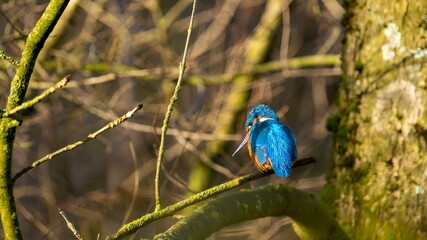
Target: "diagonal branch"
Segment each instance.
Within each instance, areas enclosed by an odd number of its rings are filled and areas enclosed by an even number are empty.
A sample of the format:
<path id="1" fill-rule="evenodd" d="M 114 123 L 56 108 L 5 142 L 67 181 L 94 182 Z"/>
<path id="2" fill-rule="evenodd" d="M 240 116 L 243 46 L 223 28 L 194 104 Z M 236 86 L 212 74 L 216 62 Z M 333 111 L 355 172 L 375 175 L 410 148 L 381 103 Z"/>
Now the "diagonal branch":
<path id="1" fill-rule="evenodd" d="M 83 240 L 83 238 L 80 234 L 76 227 L 66 214 L 60 207 L 58 210 L 60 214 L 63 218 L 66 223 L 67 223 L 67 227 L 71 230 L 74 236 L 79 240 Z"/>
<path id="2" fill-rule="evenodd" d="M 19 66 L 19 61 L 18 61 L 14 59 L 5 52 L 2 50 L 0 50 L 0 58 L 1 58 L 7 61 L 14 66 L 17 67 Z"/>
<path id="3" fill-rule="evenodd" d="M 27 101 L 16 107 L 6 112 L 2 113 L 0 113 L 0 118 L 5 118 L 11 116 L 16 113 L 23 110 L 27 109 L 33 106 L 45 98 L 58 90 L 62 88 L 70 81 L 69 76 L 67 76 L 51 87 L 42 92 L 41 94 L 37 96 L 32 99 Z"/>
<path id="4" fill-rule="evenodd" d="M 124 225 L 116 232 L 106 238 L 107 240 L 120 239 L 130 235 L 135 232 L 139 229 L 159 219 L 171 216 L 177 212 L 185 208 L 200 202 L 207 199 L 211 197 L 230 190 L 240 186 L 251 181 L 267 176 L 274 172 L 257 172 L 234 179 L 196 194 L 181 201 L 172 205 L 166 207 L 154 212 L 145 215 L 131 222 Z M 317 160 L 311 157 L 306 158 L 298 159 L 291 168 L 296 168 L 317 162 L 315 161 Z"/>
<path id="5" fill-rule="evenodd" d="M 96 138 L 100 134 L 109 129 L 111 129 L 118 125 L 122 123 L 133 116 L 135 112 L 141 109 L 143 105 L 139 104 L 133 109 L 117 119 L 109 123 L 97 131 L 90 134 L 85 138 L 81 140 L 74 143 L 68 145 L 54 152 L 49 154 L 42 158 L 34 162 L 17 173 L 12 179 L 14 183 L 17 179 L 30 170 L 52 159 L 58 155 L 76 148 L 81 145 Z"/>

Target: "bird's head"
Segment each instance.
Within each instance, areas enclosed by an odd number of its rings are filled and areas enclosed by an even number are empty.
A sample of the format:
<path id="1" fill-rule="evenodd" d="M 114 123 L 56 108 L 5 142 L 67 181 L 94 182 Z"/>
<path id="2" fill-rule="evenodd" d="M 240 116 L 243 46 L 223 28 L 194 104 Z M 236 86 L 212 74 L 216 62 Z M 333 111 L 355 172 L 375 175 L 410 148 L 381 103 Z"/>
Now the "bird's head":
<path id="1" fill-rule="evenodd" d="M 248 114 L 245 124 L 246 131 L 249 132 L 253 124 L 257 122 L 260 122 L 271 119 L 275 120 L 279 120 L 279 118 L 275 111 L 273 110 L 268 106 L 264 104 L 259 104 L 252 108 L 250 112 Z"/>
<path id="2" fill-rule="evenodd" d="M 246 131 L 247 133 L 245 137 L 237 149 L 233 154 L 232 156 L 233 156 L 248 142 L 250 134 L 250 131 L 253 125 L 258 122 L 262 122 L 266 120 L 279 120 L 279 118 L 275 111 L 271 109 L 271 108 L 264 104 L 259 104 L 252 108 L 250 112 L 248 114 L 245 124 Z"/>

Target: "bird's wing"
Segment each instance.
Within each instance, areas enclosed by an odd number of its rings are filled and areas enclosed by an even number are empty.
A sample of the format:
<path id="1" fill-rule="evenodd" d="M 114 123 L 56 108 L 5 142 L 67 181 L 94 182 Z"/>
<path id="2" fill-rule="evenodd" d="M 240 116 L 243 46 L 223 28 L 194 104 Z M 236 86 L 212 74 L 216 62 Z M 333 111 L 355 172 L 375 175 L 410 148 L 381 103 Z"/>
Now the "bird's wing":
<path id="1" fill-rule="evenodd" d="M 292 146 L 292 152 L 291 157 L 292 155 L 292 161 L 297 159 L 298 157 L 296 145 L 296 139 L 294 134 L 291 129 L 287 126 L 283 124 L 281 124 L 282 126 L 282 128 L 286 133 L 290 141 L 290 145 Z"/>
<path id="2" fill-rule="evenodd" d="M 292 160 L 297 159 L 297 154 L 295 141 L 295 137 L 291 130 L 286 125 L 274 120 L 261 122 L 253 127 L 251 137 L 251 146 L 257 157 L 258 163 L 263 164 L 269 161 L 272 166 L 274 171 L 277 175 L 282 177 L 289 176 L 292 163 Z"/>

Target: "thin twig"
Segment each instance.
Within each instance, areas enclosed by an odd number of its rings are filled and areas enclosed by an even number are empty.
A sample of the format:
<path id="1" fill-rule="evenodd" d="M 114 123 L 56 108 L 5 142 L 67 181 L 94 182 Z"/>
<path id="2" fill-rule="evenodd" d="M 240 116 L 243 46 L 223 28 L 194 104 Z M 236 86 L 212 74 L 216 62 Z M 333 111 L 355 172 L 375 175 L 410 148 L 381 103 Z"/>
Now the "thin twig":
<path id="1" fill-rule="evenodd" d="M 267 176 L 273 173 L 272 171 L 268 172 L 258 172 L 243 176 L 229 181 L 196 194 L 183 200 L 179 202 L 143 216 L 129 223 L 124 225 L 115 233 L 105 238 L 109 240 L 116 239 L 121 239 L 135 232 L 139 229 L 159 219 L 171 216 L 177 212 L 185 208 L 200 202 L 207 199 L 211 197 L 230 190 L 240 186 L 251 181 Z M 308 164 L 315 163 L 317 160 L 311 157 L 296 160 L 291 168 L 296 168 L 304 166 Z"/>
<path id="2" fill-rule="evenodd" d="M 58 210 L 61 215 L 67 224 L 67 227 L 71 230 L 75 237 L 79 240 L 83 240 L 83 237 L 82 237 L 77 229 L 67 216 L 64 211 L 60 208 L 58 208 Z"/>
<path id="3" fill-rule="evenodd" d="M 137 111 L 141 109 L 143 105 L 139 103 L 135 108 L 128 112 L 124 115 L 117 119 L 109 123 L 100 129 L 88 135 L 86 138 L 76 142 L 68 145 L 54 152 L 49 154 L 42 158 L 34 162 L 20 171 L 12 178 L 12 182 L 14 182 L 20 177 L 27 172 L 32 169 L 35 168 L 41 164 L 46 162 L 52 159 L 58 155 L 76 148 L 81 145 L 96 138 L 98 135 L 109 129 L 113 128 L 118 125 L 122 123 L 133 116 Z"/>
<path id="4" fill-rule="evenodd" d="M 19 61 L 18 61 L 14 59 L 5 52 L 2 50 L 0 50 L 0 57 L 5 60 L 12 64 L 13 66 L 18 67 L 19 65 Z"/>
<path id="5" fill-rule="evenodd" d="M 192 29 L 194 20 L 195 11 L 197 0 L 194 0 L 193 3 L 192 11 L 185 44 L 182 60 L 179 66 L 179 75 L 173 96 L 171 97 L 165 117 L 163 122 L 162 131 L 157 162 L 155 180 L 155 212 L 161 210 L 160 197 L 159 187 L 160 169 L 161 167 L 163 154 L 165 150 L 165 139 L 168 128 L 169 121 L 176 102 L 178 98 L 178 94 L 181 89 L 182 82 L 186 66 L 186 61 L 188 52 L 188 48 Z"/>
<path id="6" fill-rule="evenodd" d="M 215 135 L 211 133 L 207 133 L 192 131 L 187 131 L 175 128 L 170 128 L 169 126 L 167 133 L 168 136 L 179 136 L 185 139 L 197 140 L 208 141 L 215 141 L 219 140 L 226 141 L 241 141 L 241 135 L 237 134 L 221 134 Z M 107 121 L 117 118 L 117 116 L 112 113 L 105 110 L 106 106 L 101 102 L 96 102 L 92 104 L 66 92 L 63 92 L 60 96 L 76 104 L 81 106 L 90 113 L 98 117 Z M 135 131 L 160 135 L 162 130 L 161 127 L 154 127 L 150 124 L 136 123 L 137 122 L 128 121 L 121 125 L 123 127 Z M 95 105 L 99 107 L 93 107 L 92 105 Z M 66 86 L 69 87 L 69 85 Z"/>
<path id="7" fill-rule="evenodd" d="M 6 12 L 0 11 L 0 16 L 2 16 L 9 24 L 20 36 L 21 39 L 24 39 L 28 37 L 28 35 L 21 31 L 21 29 L 14 24 L 5 13 Z"/>
<path id="8" fill-rule="evenodd" d="M 30 100 L 29 100 L 14 108 L 8 111 L 4 112 L 0 114 L 0 118 L 5 118 L 10 116 L 18 112 L 29 108 L 33 106 L 48 96 L 60 89 L 64 87 L 70 80 L 69 76 L 67 76 L 51 87 L 45 90 L 44 92 Z"/>
<path id="9" fill-rule="evenodd" d="M 125 217 L 124 217 L 121 225 L 124 225 L 128 220 L 134 210 L 139 188 L 140 179 L 138 167 L 137 158 L 134 146 L 131 140 L 129 143 L 129 146 L 133 162 L 134 166 L 134 182 L 132 198 L 125 215 Z"/>

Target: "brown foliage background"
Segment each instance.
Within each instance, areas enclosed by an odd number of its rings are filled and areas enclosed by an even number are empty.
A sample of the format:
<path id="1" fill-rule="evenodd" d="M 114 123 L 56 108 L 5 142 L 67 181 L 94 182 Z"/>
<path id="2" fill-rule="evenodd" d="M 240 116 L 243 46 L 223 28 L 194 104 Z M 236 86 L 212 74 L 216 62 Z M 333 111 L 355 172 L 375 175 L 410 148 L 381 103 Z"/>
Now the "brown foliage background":
<path id="1" fill-rule="evenodd" d="M 15 172 L 56 149 L 80 139 L 142 102 L 145 107 L 134 118 L 117 128 L 110 130 L 91 142 L 31 171 L 16 182 L 15 191 L 24 237 L 31 239 L 61 239 L 73 237 L 56 209 L 60 207 L 72 217 L 84 236 L 93 238 L 98 232 L 104 236 L 112 232 L 122 224 L 153 210 L 154 204 L 154 175 L 161 123 L 177 76 L 177 70 L 184 44 L 192 0 L 170 1 L 73 0 L 70 4 L 39 58 L 27 95 L 28 100 L 70 73 L 72 81 L 65 90 L 56 93 L 26 112 L 23 124 L 19 129 L 15 147 L 13 167 Z M 245 150 L 232 159 L 230 155 L 243 137 L 245 113 L 241 115 L 234 135 L 220 136 L 211 135 L 229 90 L 226 74 L 239 73 L 247 40 L 255 30 L 265 6 L 262 0 L 230 0 L 226 1 L 199 1 L 187 65 L 186 79 L 171 121 L 162 175 L 162 204 L 169 204 L 185 198 L 188 193 L 186 181 L 192 165 L 189 159 L 203 155 L 203 148 L 207 141 L 232 141 L 233 149 L 223 149 L 218 164 L 228 169 L 236 176 L 255 171 Z M 325 128 L 325 118 L 332 111 L 337 84 L 338 67 L 318 67 L 293 70 L 284 69 L 259 75 L 254 83 L 245 87 L 252 90 L 248 108 L 259 103 L 267 103 L 277 110 L 282 120 L 292 128 L 297 136 L 298 148 L 301 157 L 309 155 L 317 158 L 319 164 L 294 171 L 289 180 L 272 176 L 251 184 L 261 185 L 271 181 L 287 183 L 301 189 L 319 193 L 330 152 L 330 138 Z M 341 33 L 340 22 L 342 10 L 337 1 L 288 1 L 290 7 L 283 9 L 282 26 L 268 57 L 268 61 L 286 61 L 291 58 L 309 55 L 339 54 Z M 19 60 L 25 39 L 48 2 L 13 0 L 0 3 L 0 48 Z M 266 218 L 226 228 L 215 234 L 211 239 L 279 239 L 294 236 L 286 218 Z M 9 64 L 3 61 L 0 64 L 0 104 L 4 106 L 13 72 Z M 147 227 L 136 235 L 147 237 L 166 229 L 176 220 L 166 219 Z M 224 173 L 217 172 L 213 185 L 230 179 Z"/>

